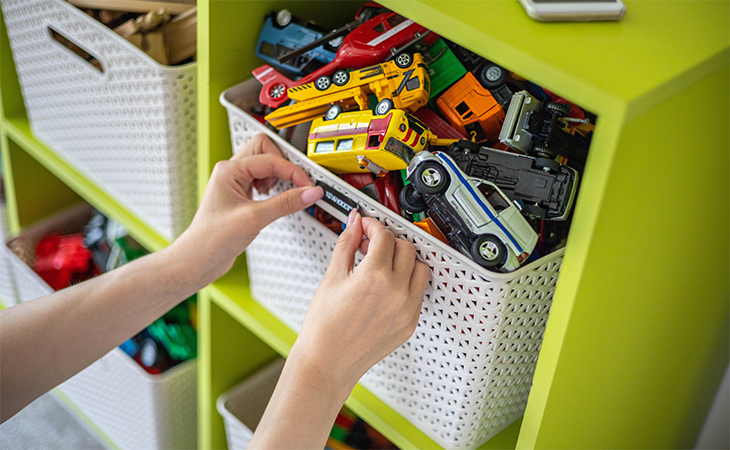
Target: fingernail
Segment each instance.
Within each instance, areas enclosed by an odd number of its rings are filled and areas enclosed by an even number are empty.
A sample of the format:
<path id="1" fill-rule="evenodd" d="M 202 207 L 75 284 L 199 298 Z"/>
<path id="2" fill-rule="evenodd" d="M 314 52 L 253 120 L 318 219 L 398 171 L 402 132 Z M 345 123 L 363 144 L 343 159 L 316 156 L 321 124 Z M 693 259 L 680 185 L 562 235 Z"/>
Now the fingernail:
<path id="1" fill-rule="evenodd" d="M 350 227 L 355 221 L 359 213 L 358 213 L 357 209 L 352 209 L 348 216 L 346 227 Z"/>
<path id="2" fill-rule="evenodd" d="M 312 187 L 303 191 L 301 195 L 301 199 L 304 204 L 309 205 L 315 202 L 323 196 L 324 192 L 322 188 L 318 186 Z"/>

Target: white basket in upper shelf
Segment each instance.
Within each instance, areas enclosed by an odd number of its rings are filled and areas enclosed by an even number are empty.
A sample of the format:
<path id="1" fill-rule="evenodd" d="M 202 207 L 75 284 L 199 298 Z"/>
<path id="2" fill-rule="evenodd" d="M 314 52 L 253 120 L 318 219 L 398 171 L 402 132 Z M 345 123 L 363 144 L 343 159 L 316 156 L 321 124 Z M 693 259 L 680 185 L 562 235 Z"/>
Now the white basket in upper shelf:
<path id="1" fill-rule="evenodd" d="M 159 375 L 151 375 L 119 348 L 115 348 L 88 367 L 59 386 L 60 391 L 120 448 L 132 450 L 143 449 L 191 449 L 197 446 L 197 360 L 186 361 Z M 26 229 L 8 245 L 25 256 L 33 249 L 40 238 L 54 231 L 63 234 L 80 232 L 88 221 L 92 210 L 90 206 L 83 204 L 52 216 Z M 17 255 L 8 251 L 12 263 L 20 301 L 30 301 L 55 291 Z"/>
<path id="2" fill-rule="evenodd" d="M 378 364 L 360 380 L 363 385 L 446 449 L 473 449 L 485 442 L 522 415 L 526 406 L 534 371 L 564 252 L 559 250 L 508 274 L 490 272 L 392 212 L 316 164 L 241 109 L 253 104 L 261 87 L 256 80 L 252 79 L 228 90 L 221 95 L 221 103 L 227 108 L 234 152 L 259 132 L 267 133 L 279 146 L 288 159 L 306 171 L 310 178 L 327 184 L 359 204 L 362 215 L 379 219 L 397 236 L 415 244 L 420 259 L 432 268 L 432 276 L 425 296 L 418 327 L 409 341 Z M 302 212 L 278 220 L 262 231 L 246 252 L 252 296 L 294 330 L 300 330 L 310 301 L 326 270 L 337 236 L 306 213 Z M 290 187 L 281 182 L 273 191 L 272 196 Z"/>
<path id="3" fill-rule="evenodd" d="M 62 0 L 0 0 L 27 113 L 33 134 L 48 145 L 53 151 L 162 236 L 171 241 L 187 227 L 196 208 L 196 63 L 173 67 L 162 66 L 136 47 L 94 19 Z M 101 62 L 102 72 L 58 42 L 51 35 L 53 29 Z"/>
<path id="4" fill-rule="evenodd" d="M 256 428 L 274 391 L 285 362 L 284 358 L 279 358 L 218 397 L 216 404 L 219 414 L 223 417 L 226 431 L 228 450 L 245 450 L 249 444 Z"/>

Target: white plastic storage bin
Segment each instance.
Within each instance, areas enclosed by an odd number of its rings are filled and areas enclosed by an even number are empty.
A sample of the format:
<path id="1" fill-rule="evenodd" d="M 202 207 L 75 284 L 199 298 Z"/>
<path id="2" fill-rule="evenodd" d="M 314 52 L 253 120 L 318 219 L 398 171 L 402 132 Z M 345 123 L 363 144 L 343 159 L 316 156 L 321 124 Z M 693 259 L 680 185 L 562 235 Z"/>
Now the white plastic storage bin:
<path id="1" fill-rule="evenodd" d="M 245 450 L 253 437 L 253 433 L 259 422 L 274 391 L 285 362 L 284 358 L 279 358 L 232 389 L 224 393 L 217 399 L 216 406 L 224 421 L 228 446 L 228 450 Z"/>
<path id="2" fill-rule="evenodd" d="M 176 449 L 195 448 L 197 443 L 197 360 L 186 361 L 159 375 L 149 374 L 120 349 L 116 348 L 78 374 L 59 386 L 60 390 L 100 429 L 121 449 Z M 80 232 L 91 216 L 92 208 L 85 203 L 48 218 L 26 229 L 9 244 L 19 255 L 9 251 L 12 263 L 20 300 L 29 301 L 54 292 L 23 260 L 31 260 L 30 255 L 39 239 L 53 231 L 63 234 Z"/>
<path id="3" fill-rule="evenodd" d="M 94 19 L 62 0 L 0 0 L 27 113 L 33 133 L 61 157 L 94 182 L 163 237 L 172 240 L 188 226 L 196 207 L 196 64 L 174 67 L 162 66 L 133 45 Z M 100 61 L 102 72 L 52 38 L 52 29 Z"/>
<path id="4" fill-rule="evenodd" d="M 6 246 L 6 241 L 9 231 L 7 219 L 7 213 L 6 204 L 0 202 L 0 302 L 6 307 L 12 306 L 18 303 L 17 295 L 10 257 L 10 251 Z"/>
<path id="5" fill-rule="evenodd" d="M 432 274 L 417 329 L 409 341 L 378 364 L 360 380 L 363 385 L 446 449 L 473 449 L 485 442 L 522 415 L 525 409 L 540 347 L 564 252 L 559 250 L 508 274 L 490 272 L 355 189 L 333 174 L 319 166 L 241 109 L 254 104 L 260 88 L 258 81 L 251 79 L 221 94 L 221 103 L 227 108 L 234 151 L 256 134 L 264 131 L 277 143 L 288 159 L 305 170 L 312 180 L 323 182 L 358 203 L 363 215 L 377 218 L 399 237 L 415 244 L 420 260 L 431 266 Z M 262 231 L 246 252 L 252 295 L 296 332 L 300 329 L 310 301 L 323 276 L 336 240 L 336 235 L 306 213 L 302 212 L 278 220 Z M 280 183 L 271 195 L 287 189 L 288 185 Z"/>

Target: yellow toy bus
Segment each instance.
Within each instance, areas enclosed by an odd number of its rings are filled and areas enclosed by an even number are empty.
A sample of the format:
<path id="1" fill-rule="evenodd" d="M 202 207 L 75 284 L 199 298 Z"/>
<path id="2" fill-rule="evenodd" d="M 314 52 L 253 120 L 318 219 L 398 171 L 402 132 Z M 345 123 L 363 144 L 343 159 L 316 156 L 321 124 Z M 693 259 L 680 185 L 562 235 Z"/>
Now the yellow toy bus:
<path id="1" fill-rule="evenodd" d="M 439 139 L 420 121 L 403 110 L 393 108 L 392 100 L 384 99 L 377 104 L 375 115 L 371 110 L 347 112 L 343 113 L 339 105 L 331 106 L 325 117 L 314 120 L 310 130 L 307 153 L 310 159 L 335 173 L 360 173 L 369 171 L 383 177 L 388 171 L 405 169 L 415 154 L 423 150 L 429 145 L 449 145 L 456 140 Z"/>

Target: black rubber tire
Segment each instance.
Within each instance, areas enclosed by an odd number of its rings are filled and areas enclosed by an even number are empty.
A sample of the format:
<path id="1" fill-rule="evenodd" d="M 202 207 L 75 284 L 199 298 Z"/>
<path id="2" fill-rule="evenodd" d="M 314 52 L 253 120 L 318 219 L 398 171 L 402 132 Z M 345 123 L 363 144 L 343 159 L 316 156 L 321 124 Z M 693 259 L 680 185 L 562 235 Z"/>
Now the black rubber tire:
<path id="1" fill-rule="evenodd" d="M 336 104 L 331 106 L 330 107 L 325 114 L 324 119 L 325 121 L 329 121 L 333 120 L 338 117 L 338 116 L 342 111 L 342 107 Z"/>
<path id="2" fill-rule="evenodd" d="M 400 205 L 408 214 L 416 214 L 425 211 L 428 206 L 422 196 L 416 196 L 417 192 L 414 188 L 413 183 L 409 183 L 403 187 L 399 195 Z"/>
<path id="3" fill-rule="evenodd" d="M 433 195 L 438 194 L 446 190 L 450 181 L 450 177 L 446 169 L 441 165 L 433 161 L 426 161 L 417 167 L 412 182 L 416 190 L 425 195 Z M 437 176 L 437 181 L 428 183 L 423 179 L 424 175 L 429 174 Z"/>
<path id="4" fill-rule="evenodd" d="M 489 63 L 480 69 L 478 79 L 482 86 L 488 89 L 495 89 L 503 85 L 507 79 L 507 71 L 499 65 L 493 63 Z"/>
<path id="5" fill-rule="evenodd" d="M 455 149 L 462 150 L 469 150 L 470 152 L 477 153 L 480 151 L 481 146 L 474 142 L 464 139 L 462 139 L 453 144 Z"/>
<path id="6" fill-rule="evenodd" d="M 332 76 L 332 83 L 336 85 L 337 86 L 344 86 L 349 82 L 350 78 L 350 77 L 349 73 L 345 70 L 337 70 Z"/>
<path id="7" fill-rule="evenodd" d="M 320 76 L 315 80 L 314 84 L 316 89 L 320 91 L 325 91 L 331 86 L 332 82 L 332 81 L 329 77 L 325 76 Z"/>
<path id="8" fill-rule="evenodd" d="M 394 59 L 396 66 L 402 69 L 406 69 L 406 68 L 410 67 L 413 62 L 413 56 L 409 53 L 405 52 L 407 53 L 402 53 L 396 56 Z"/>
<path id="9" fill-rule="evenodd" d="M 539 206 L 527 204 L 522 206 L 522 214 L 526 216 L 538 219 L 545 219 L 547 216 L 547 211 L 543 208 Z"/>
<path id="10" fill-rule="evenodd" d="M 535 169 L 542 170 L 551 173 L 555 174 L 560 173 L 561 169 L 561 165 L 557 162 L 551 159 L 547 158 L 538 157 L 535 161 Z"/>
<path id="11" fill-rule="evenodd" d="M 563 117 L 567 117 L 569 113 L 570 109 L 570 105 L 554 102 L 548 102 L 545 107 L 548 112 L 555 117 L 561 118 Z"/>
<path id="12" fill-rule="evenodd" d="M 380 100 L 375 107 L 374 114 L 380 116 L 387 114 L 390 110 L 394 108 L 394 103 L 391 99 L 387 99 Z"/>
<path id="13" fill-rule="evenodd" d="M 555 158 L 556 154 L 549 149 L 541 145 L 535 145 L 532 150 L 532 152 L 537 158 L 542 159 L 551 159 Z"/>
<path id="14" fill-rule="evenodd" d="M 488 269 L 495 269 L 497 270 L 503 267 L 508 257 L 508 250 L 505 244 L 494 235 L 487 234 L 479 236 L 473 241 L 470 250 L 470 255 L 477 264 Z M 482 245 L 489 245 L 494 253 L 493 258 L 487 258 L 481 250 Z"/>

